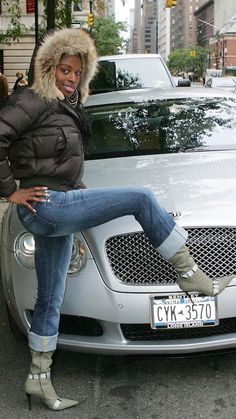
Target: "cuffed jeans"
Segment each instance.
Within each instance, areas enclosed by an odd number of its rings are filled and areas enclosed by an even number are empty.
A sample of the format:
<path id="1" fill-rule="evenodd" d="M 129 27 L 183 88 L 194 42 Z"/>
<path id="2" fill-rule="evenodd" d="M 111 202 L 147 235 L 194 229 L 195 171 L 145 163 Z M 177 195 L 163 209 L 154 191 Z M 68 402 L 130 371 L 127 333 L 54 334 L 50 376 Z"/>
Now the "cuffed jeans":
<path id="1" fill-rule="evenodd" d="M 153 246 L 165 259 L 169 259 L 185 244 L 187 237 L 187 232 L 175 223 L 172 217 L 160 206 L 151 190 L 143 187 L 120 187 L 118 188 L 87 189 L 62 192 L 49 190 L 49 199 L 44 203 L 32 203 L 37 213 L 34 213 L 23 206 L 18 205 L 17 209 L 19 217 L 24 227 L 34 235 L 35 241 L 35 263 L 38 282 L 38 294 L 29 335 L 29 346 L 36 351 L 51 351 L 56 349 L 61 306 L 64 297 L 67 273 L 70 262 L 73 239 L 73 233 L 94 227 L 122 216 L 133 215 L 140 224 Z"/>

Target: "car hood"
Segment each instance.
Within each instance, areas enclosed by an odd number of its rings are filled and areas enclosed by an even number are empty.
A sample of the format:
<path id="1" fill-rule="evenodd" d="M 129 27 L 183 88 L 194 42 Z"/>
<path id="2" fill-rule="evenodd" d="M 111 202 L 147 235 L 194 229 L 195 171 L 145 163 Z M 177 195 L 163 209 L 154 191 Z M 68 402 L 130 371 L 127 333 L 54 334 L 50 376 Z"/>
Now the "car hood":
<path id="1" fill-rule="evenodd" d="M 87 161 L 86 164 L 84 180 L 87 187 L 136 186 L 145 186 L 152 189 L 162 206 L 169 212 L 179 213 L 178 222 L 186 227 L 191 226 L 235 225 L 236 189 L 236 150 L 228 151 L 198 152 L 160 155 L 146 155 Z"/>

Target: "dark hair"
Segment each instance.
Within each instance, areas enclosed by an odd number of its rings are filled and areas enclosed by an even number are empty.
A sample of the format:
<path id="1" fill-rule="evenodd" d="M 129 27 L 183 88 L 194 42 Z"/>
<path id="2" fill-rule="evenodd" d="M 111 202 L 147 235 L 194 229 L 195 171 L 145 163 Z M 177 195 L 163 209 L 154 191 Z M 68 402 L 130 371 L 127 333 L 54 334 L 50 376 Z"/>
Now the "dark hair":
<path id="1" fill-rule="evenodd" d="M 1 97 L 5 97 L 8 96 L 9 91 L 8 82 L 7 78 L 2 74 L 0 74 L 0 95 Z"/>

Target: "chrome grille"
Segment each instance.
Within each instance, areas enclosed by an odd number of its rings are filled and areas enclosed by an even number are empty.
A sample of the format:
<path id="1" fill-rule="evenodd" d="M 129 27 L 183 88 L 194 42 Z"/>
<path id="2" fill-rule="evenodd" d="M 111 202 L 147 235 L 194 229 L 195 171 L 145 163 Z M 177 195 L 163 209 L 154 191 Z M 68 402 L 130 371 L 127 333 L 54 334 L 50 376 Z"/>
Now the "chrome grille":
<path id="1" fill-rule="evenodd" d="M 106 242 L 106 250 L 110 265 L 114 273 L 118 280 L 127 285 L 172 284 L 176 282 L 177 276 L 174 270 L 169 263 L 162 258 L 155 250 L 144 233 L 131 233 L 110 237 Z M 220 277 L 226 275 L 232 274 L 236 272 L 236 259 L 235 255 L 236 249 L 236 228 L 217 228 L 191 228 L 187 229 L 189 235 L 187 243 L 190 253 L 201 268 L 211 277 Z"/>

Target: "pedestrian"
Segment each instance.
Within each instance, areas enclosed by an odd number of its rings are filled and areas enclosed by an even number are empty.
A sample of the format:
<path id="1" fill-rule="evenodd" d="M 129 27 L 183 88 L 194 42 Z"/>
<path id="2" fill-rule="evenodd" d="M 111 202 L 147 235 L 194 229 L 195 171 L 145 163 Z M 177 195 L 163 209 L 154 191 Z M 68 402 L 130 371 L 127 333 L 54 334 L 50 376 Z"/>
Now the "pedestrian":
<path id="1" fill-rule="evenodd" d="M 61 410 L 76 405 L 77 401 L 58 398 L 50 379 L 50 369 L 52 362 L 52 356 L 57 346 L 60 311 L 64 296 L 67 273 L 71 258 L 73 233 L 99 225 L 122 216 L 133 215 L 140 224 L 155 249 L 174 266 L 179 276 L 178 282 L 181 289 L 187 292 L 195 291 L 208 295 L 214 295 L 223 291 L 232 279 L 233 275 L 212 281 L 198 267 L 189 254 L 186 245 L 187 234 L 158 203 L 154 195 L 147 187 L 128 187 L 83 189 L 82 181 L 84 158 L 83 154 L 89 134 L 89 126 L 82 106 L 88 94 L 89 83 L 96 73 L 97 65 L 97 54 L 92 38 L 82 29 L 61 29 L 47 37 L 39 48 L 35 58 L 34 82 L 32 86 L 14 93 L 11 99 L 11 104 L 0 117 L 0 195 L 6 198 L 9 202 L 17 204 L 18 215 L 24 227 L 34 235 L 35 243 L 35 264 L 38 283 L 38 293 L 28 337 L 32 358 L 29 374 L 25 383 L 26 394 L 31 408 L 31 395 L 41 398 L 51 410 Z M 16 178 L 20 183 L 17 189 Z"/>
<path id="2" fill-rule="evenodd" d="M 16 76 L 17 78 L 13 87 L 13 91 L 14 91 L 18 88 L 22 86 L 23 86 L 27 85 L 27 81 L 26 80 L 23 72 L 18 71 L 16 74 Z"/>
<path id="3" fill-rule="evenodd" d="M 7 104 L 8 102 L 9 88 L 8 81 L 4 74 L 1 73 L 0 76 L 0 108 L 1 108 Z"/>

